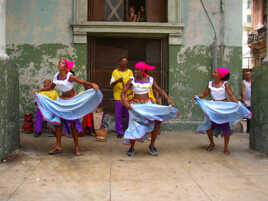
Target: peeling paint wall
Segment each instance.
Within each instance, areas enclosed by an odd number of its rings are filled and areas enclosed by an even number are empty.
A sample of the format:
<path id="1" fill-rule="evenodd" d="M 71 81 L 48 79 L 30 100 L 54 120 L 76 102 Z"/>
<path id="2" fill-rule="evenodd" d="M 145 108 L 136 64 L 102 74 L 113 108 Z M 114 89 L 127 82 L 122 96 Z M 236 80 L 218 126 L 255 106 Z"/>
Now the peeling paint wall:
<path id="1" fill-rule="evenodd" d="M 7 40 L 8 44 L 33 44 L 38 45 L 42 44 L 57 43 L 68 45 L 71 44 L 72 34 L 70 24 L 72 24 L 73 16 L 73 0 L 7 0 L 7 31 L 8 35 Z"/>
<path id="2" fill-rule="evenodd" d="M 184 44 L 181 46 L 169 46 L 169 95 L 176 101 L 176 105 L 180 112 L 179 118 L 171 122 L 172 126 L 168 125 L 166 128 L 175 129 L 186 129 L 193 128 L 203 119 L 203 115 L 198 106 L 191 99 L 193 95 L 203 92 L 208 83 L 211 78 L 212 70 L 212 58 L 210 45 L 212 44 L 214 36 L 213 30 L 199 0 L 182 0 L 182 19 L 185 26 L 184 31 Z M 218 41 L 218 65 L 230 67 L 231 75 L 230 84 L 237 98 L 240 98 L 241 66 L 242 66 L 242 2 L 238 0 L 224 0 L 222 8 L 219 0 L 203 0 L 216 30 Z"/>
<path id="3" fill-rule="evenodd" d="M 71 46 L 60 44 L 42 44 L 38 46 L 29 44 L 22 45 L 17 45 L 12 48 L 8 48 L 8 53 L 12 58 L 13 62 L 17 64 L 19 68 L 20 94 L 20 111 L 22 116 L 24 112 L 33 112 L 35 109 L 34 100 L 32 94 L 32 90 L 41 88 L 43 84 L 43 80 L 48 79 L 52 79 L 54 75 L 57 71 L 57 64 L 60 58 L 66 58 L 74 60 L 75 64 L 74 70 L 77 76 L 83 79 L 86 79 L 87 47 L 86 45 L 75 45 Z M 80 90 L 80 87 L 75 89 Z M 79 87 L 78 84 L 74 86 Z"/>
<path id="4" fill-rule="evenodd" d="M 250 147 L 255 150 L 268 154 L 268 92 L 266 84 L 268 83 L 268 65 L 264 64 L 263 66 L 256 68 L 253 69 L 252 84 L 252 92 L 251 103 L 252 105 L 251 110 L 253 113 L 253 118 L 251 123 L 250 138 Z"/>
<path id="5" fill-rule="evenodd" d="M 35 110 L 34 100 L 31 94 L 33 89 L 38 89 L 42 87 L 44 79 L 52 79 L 54 74 L 57 72 L 57 62 L 63 57 L 74 60 L 75 64 L 74 70 L 77 76 L 83 79 L 87 79 L 87 45 L 72 45 L 72 35 L 71 26 L 73 18 L 73 0 L 16 0 L 9 0 L 7 4 L 7 51 L 12 60 L 19 67 L 20 97 L 20 113 L 21 118 L 25 112 L 34 112 Z M 77 88 L 77 90 L 82 90 L 82 88 Z"/>
<path id="6" fill-rule="evenodd" d="M 71 43 L 72 37 L 72 33 L 70 25 L 73 19 L 73 0 L 9 0 L 7 4 L 7 37 L 8 53 L 19 69 L 20 93 L 20 114 L 35 111 L 34 101 L 31 94 L 32 90 L 41 87 L 44 79 L 52 78 L 57 69 L 56 68 L 57 63 L 61 57 L 66 57 L 75 60 L 76 65 L 74 69 L 79 77 L 86 79 L 87 73 L 87 45 L 74 45 Z M 212 59 L 210 46 L 213 41 L 213 32 L 206 15 L 199 1 L 195 0 L 181 0 L 182 12 L 182 19 L 185 26 L 184 31 L 184 43 L 180 46 L 173 45 L 169 46 L 169 94 L 175 101 L 180 113 L 179 118 L 170 122 L 173 126 L 169 126 L 169 128 L 193 128 L 192 125 L 201 120 L 203 116 L 200 110 L 191 100 L 192 96 L 204 90 L 210 78 L 211 74 Z M 240 85 L 241 75 L 240 71 L 242 63 L 242 1 L 238 0 L 224 0 L 224 5 L 222 10 L 220 0 L 203 0 L 214 23 L 218 38 L 218 48 L 219 52 L 218 64 L 230 67 L 232 75 L 231 78 L 231 85 L 237 96 L 240 92 Z"/>
<path id="7" fill-rule="evenodd" d="M 0 154 L 0 160 L 4 158 L 8 154 L 18 148 L 19 148 L 19 99 L 17 98 L 19 94 L 19 90 L 18 73 L 16 65 L 9 61 L 0 61 L 0 92 L 1 90 L 0 97 Z"/>

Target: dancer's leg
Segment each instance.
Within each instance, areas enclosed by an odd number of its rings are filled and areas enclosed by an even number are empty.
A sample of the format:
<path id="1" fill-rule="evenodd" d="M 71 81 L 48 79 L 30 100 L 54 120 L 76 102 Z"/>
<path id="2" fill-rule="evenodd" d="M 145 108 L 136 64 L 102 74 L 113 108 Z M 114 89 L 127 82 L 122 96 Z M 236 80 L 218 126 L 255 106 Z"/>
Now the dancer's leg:
<path id="1" fill-rule="evenodd" d="M 58 125 L 60 126 L 56 126 L 56 145 L 53 149 L 49 151 L 49 154 L 54 154 L 61 153 L 62 151 L 61 139 L 62 133 L 62 125 Z"/>
<path id="2" fill-rule="evenodd" d="M 154 146 L 157 136 L 160 130 L 160 122 L 155 121 L 155 125 L 154 129 L 151 133 L 151 142 L 150 146 Z"/>
<path id="3" fill-rule="evenodd" d="M 209 146 L 207 148 L 208 151 L 212 151 L 214 149 L 215 145 L 213 137 L 213 130 L 211 127 L 207 132 L 208 137 L 210 142 Z"/>
<path id="4" fill-rule="evenodd" d="M 82 154 L 79 152 L 79 148 L 78 139 L 79 134 L 75 126 L 75 122 L 72 122 L 72 126 L 71 126 L 73 138 L 74 140 L 75 149 L 75 153 L 77 156 Z"/>
<path id="5" fill-rule="evenodd" d="M 151 133 L 151 143 L 149 147 L 148 148 L 149 153 L 154 156 L 158 156 L 158 152 L 154 145 L 155 145 L 155 142 L 158 134 L 160 130 L 160 122 L 155 121 L 155 125 L 154 129 Z"/>
<path id="6" fill-rule="evenodd" d="M 135 149 L 134 148 L 136 140 L 130 140 L 131 145 L 127 153 L 128 156 L 130 157 L 134 155 L 135 153 Z"/>

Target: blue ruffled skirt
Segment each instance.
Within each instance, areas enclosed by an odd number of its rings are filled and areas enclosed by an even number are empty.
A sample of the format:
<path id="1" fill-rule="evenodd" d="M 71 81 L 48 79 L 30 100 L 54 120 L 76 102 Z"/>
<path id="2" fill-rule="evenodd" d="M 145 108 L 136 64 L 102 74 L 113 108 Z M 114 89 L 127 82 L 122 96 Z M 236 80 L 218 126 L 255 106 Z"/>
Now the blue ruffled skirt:
<path id="1" fill-rule="evenodd" d="M 37 105 L 41 112 L 41 113 L 45 120 L 53 124 L 54 125 L 58 125 L 63 124 L 67 136 L 71 136 L 71 124 L 74 123 L 77 130 L 81 133 L 82 129 L 81 124 L 79 119 L 92 112 L 98 107 L 102 100 L 103 96 L 102 92 L 100 90 L 96 91 L 93 89 L 89 89 L 69 99 L 62 99 L 60 98 L 55 101 L 43 95 L 36 93 L 36 99 Z"/>
<path id="2" fill-rule="evenodd" d="M 124 143 L 126 144 L 130 144 L 130 140 L 137 140 L 143 142 L 146 138 L 147 133 L 153 132 L 155 120 L 156 121 L 162 122 L 178 116 L 178 110 L 174 107 L 155 104 L 150 101 L 149 101 L 145 103 L 131 103 L 132 110 L 129 110 L 129 125 L 124 135 Z"/>
<path id="3" fill-rule="evenodd" d="M 205 114 L 205 118 L 203 122 L 199 125 L 196 131 L 200 133 L 204 133 L 211 128 L 213 128 L 213 134 L 216 136 L 220 135 L 223 136 L 227 134 L 230 134 L 225 130 L 230 128 L 230 132 L 236 123 L 237 124 L 241 119 L 246 118 L 251 119 L 252 115 L 252 114 L 241 102 L 235 103 L 233 102 L 215 101 L 201 99 L 198 97 L 196 97 L 196 102 L 198 103 L 202 110 Z"/>

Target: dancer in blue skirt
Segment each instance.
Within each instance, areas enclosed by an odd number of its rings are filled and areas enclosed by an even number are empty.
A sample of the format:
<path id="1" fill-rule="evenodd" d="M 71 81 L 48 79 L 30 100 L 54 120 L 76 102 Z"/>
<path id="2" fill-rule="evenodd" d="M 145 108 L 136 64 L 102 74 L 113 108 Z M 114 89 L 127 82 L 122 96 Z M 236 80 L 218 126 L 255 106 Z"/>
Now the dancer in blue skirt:
<path id="1" fill-rule="evenodd" d="M 136 140 L 143 142 L 146 138 L 147 133 L 152 133 L 151 142 L 148 150 L 153 156 L 157 156 L 158 152 L 155 147 L 155 143 L 160 127 L 160 122 L 173 118 L 177 116 L 178 110 L 174 107 L 174 103 L 170 99 L 164 90 L 161 89 L 153 78 L 153 77 L 147 75 L 146 72 L 154 69 L 156 67 L 148 65 L 144 62 L 138 62 L 135 66 L 134 74 L 134 78 L 128 81 L 124 87 L 123 91 L 121 95 L 123 104 L 129 111 L 129 125 L 124 135 L 124 143 L 130 145 L 131 145 L 127 153 L 128 156 L 133 156 L 135 152 L 134 147 Z M 155 104 L 149 97 L 149 91 L 151 86 L 160 94 L 167 100 L 170 106 L 166 106 Z M 127 97 L 127 92 L 131 87 L 135 95 L 133 99 L 129 101 Z"/>
<path id="2" fill-rule="evenodd" d="M 63 149 L 61 143 L 62 129 L 63 125 L 71 132 L 74 140 L 75 148 L 75 154 L 80 156 L 78 141 L 78 131 L 83 131 L 79 119 L 95 110 L 102 100 L 103 96 L 99 89 L 99 87 L 97 84 L 79 79 L 72 72 L 73 62 L 66 59 L 61 59 L 58 64 L 58 73 L 55 74 L 53 81 L 49 88 L 43 88 L 34 92 L 47 91 L 56 88 L 63 94 L 58 100 L 54 101 L 40 94 L 36 93 L 36 100 L 38 107 L 43 115 L 44 119 L 56 125 L 56 145 L 48 154 L 54 154 L 61 153 Z M 74 82 L 78 83 L 93 89 L 89 89 L 82 93 L 77 95 L 74 89 Z"/>
<path id="3" fill-rule="evenodd" d="M 204 92 L 197 95 L 192 98 L 196 100 L 205 114 L 205 120 L 197 129 L 198 132 L 203 133 L 207 132 L 210 143 L 206 150 L 212 151 L 215 146 L 213 135 L 218 136 L 220 133 L 224 138 L 224 153 L 227 155 L 231 154 L 228 148 L 231 131 L 231 127 L 235 125 L 238 121 L 245 117 L 247 118 L 251 118 L 251 112 L 242 104 L 236 99 L 227 80 L 229 80 L 230 74 L 229 69 L 225 68 L 217 68 L 213 74 L 213 81 L 210 81 Z M 210 94 L 213 100 L 211 101 L 202 99 L 208 96 Z M 227 93 L 232 102 L 227 102 Z"/>

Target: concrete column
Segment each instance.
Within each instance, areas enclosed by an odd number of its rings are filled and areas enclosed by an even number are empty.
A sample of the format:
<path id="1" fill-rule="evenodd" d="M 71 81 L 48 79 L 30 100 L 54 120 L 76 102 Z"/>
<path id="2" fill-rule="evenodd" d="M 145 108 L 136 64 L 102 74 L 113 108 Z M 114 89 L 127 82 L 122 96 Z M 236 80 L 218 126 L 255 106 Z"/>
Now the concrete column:
<path id="1" fill-rule="evenodd" d="M 268 82 L 268 33 L 266 36 L 266 56 L 263 64 L 259 67 L 254 67 L 253 72 L 252 83 L 251 110 L 253 114 L 253 118 L 251 123 L 250 134 L 250 147 L 255 150 L 268 154 L 268 91 L 266 85 Z M 265 12 L 268 14 L 268 6 Z"/>
<path id="2" fill-rule="evenodd" d="M 265 64 L 268 64 L 268 47 L 267 49 L 268 45 L 268 35 L 266 30 L 266 56 L 263 61 Z M 265 12 L 264 10 L 265 13 L 266 11 L 266 16 L 268 16 L 268 6 L 266 6 L 267 7 Z"/>
<path id="3" fill-rule="evenodd" d="M 6 53 L 6 0 L 0 0 L 0 28 L 1 26 L 0 33 L 0 60 L 7 60 L 8 58 L 7 54 Z"/>
<path id="4" fill-rule="evenodd" d="M 6 53 L 6 6 L 7 0 L 0 0 L 0 73 L 0 120 L 0 160 L 4 158 L 13 151 L 19 148 L 19 127 L 19 89 L 18 68 L 8 56 Z"/>

